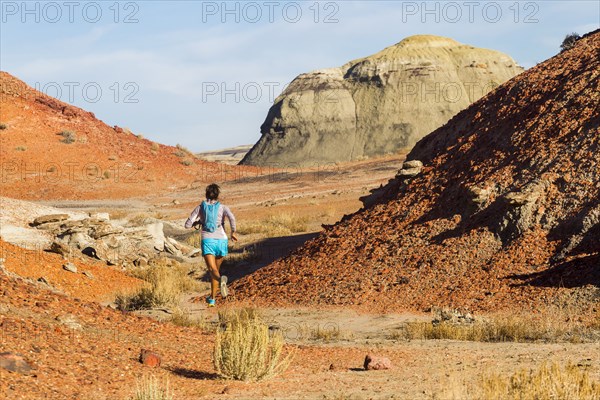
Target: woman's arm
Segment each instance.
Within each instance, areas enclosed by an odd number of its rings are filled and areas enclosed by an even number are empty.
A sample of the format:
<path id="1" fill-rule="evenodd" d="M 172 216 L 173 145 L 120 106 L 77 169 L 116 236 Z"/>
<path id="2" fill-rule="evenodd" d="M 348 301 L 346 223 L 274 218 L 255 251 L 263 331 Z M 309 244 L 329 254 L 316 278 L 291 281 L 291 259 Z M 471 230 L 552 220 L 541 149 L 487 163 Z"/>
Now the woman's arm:
<path id="1" fill-rule="evenodd" d="M 237 241 L 237 235 L 235 234 L 236 230 L 236 222 L 235 217 L 229 208 L 229 207 L 224 206 L 223 209 L 223 213 L 224 219 L 227 218 L 229 222 L 231 229 L 231 236 L 232 240 Z"/>
<path id="2" fill-rule="evenodd" d="M 199 205 L 193 210 L 191 214 L 188 218 L 185 223 L 185 228 L 187 229 L 191 228 L 194 224 L 195 222 L 200 221 L 201 223 L 202 216 L 200 210 L 201 212 L 201 206 Z"/>

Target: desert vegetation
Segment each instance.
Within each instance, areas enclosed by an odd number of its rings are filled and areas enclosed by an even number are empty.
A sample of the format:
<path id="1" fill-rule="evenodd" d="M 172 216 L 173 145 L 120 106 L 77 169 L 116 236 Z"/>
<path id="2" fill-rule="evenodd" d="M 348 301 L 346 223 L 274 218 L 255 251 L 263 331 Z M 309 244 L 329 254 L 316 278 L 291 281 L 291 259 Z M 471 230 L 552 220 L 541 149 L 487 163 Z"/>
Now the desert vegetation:
<path id="1" fill-rule="evenodd" d="M 155 376 L 147 376 L 139 379 L 136 385 L 135 395 L 129 400 L 175 400 L 172 391 L 169 387 L 169 383 L 168 381 L 163 385 Z"/>
<path id="2" fill-rule="evenodd" d="M 573 33 L 567 34 L 564 39 L 560 46 L 561 51 L 564 51 L 569 49 L 573 47 L 575 44 L 581 37 L 580 35 L 574 32 Z"/>
<path id="3" fill-rule="evenodd" d="M 129 311 L 168 306 L 177 307 L 182 293 L 193 291 L 197 286 L 197 282 L 188 275 L 188 269 L 182 266 L 169 266 L 161 264 L 131 271 L 132 275 L 145 281 L 146 283 L 142 288 L 132 294 L 120 294 L 116 296 L 115 301 L 117 308 L 123 311 Z"/>
<path id="4" fill-rule="evenodd" d="M 263 320 L 257 309 L 246 308 L 234 310 L 227 310 L 219 312 L 220 328 L 216 333 L 213 361 L 215 371 L 224 378 L 246 381 L 256 381 L 268 378 L 284 371 L 289 366 L 291 355 L 283 356 L 284 339 L 280 333 L 270 333 L 269 327 Z"/>
<path id="5" fill-rule="evenodd" d="M 461 384 L 455 381 L 447 385 L 452 388 L 434 397 L 440 399 L 462 400 L 466 398 L 516 400 L 560 399 L 589 400 L 600 398 L 600 382 L 593 379 L 586 369 L 570 363 L 563 365 L 557 362 L 545 362 L 536 368 L 522 368 L 511 374 L 484 373 L 477 383 Z"/>
<path id="6" fill-rule="evenodd" d="M 61 142 L 67 144 L 71 144 L 77 141 L 77 137 L 75 133 L 72 131 L 68 130 L 64 130 L 59 133 L 60 136 L 62 136 Z"/>
<path id="7" fill-rule="evenodd" d="M 274 237 L 287 235 L 304 232 L 307 230 L 308 218 L 286 213 L 279 214 L 273 214 L 263 219 L 256 221 L 251 221 L 247 222 L 243 221 L 239 223 L 238 232 L 243 235 L 258 234 L 268 237 Z"/>
<path id="8" fill-rule="evenodd" d="M 424 340 L 446 339 L 466 341 L 489 342 L 568 342 L 575 343 L 600 341 L 600 324 L 596 321 L 586 323 L 580 322 L 569 316 L 573 315 L 565 309 L 554 308 L 537 315 L 528 313 L 498 314 L 475 319 L 471 322 L 462 323 L 434 320 L 433 322 L 419 321 L 408 322 L 398 330 L 392 334 L 391 339 Z"/>

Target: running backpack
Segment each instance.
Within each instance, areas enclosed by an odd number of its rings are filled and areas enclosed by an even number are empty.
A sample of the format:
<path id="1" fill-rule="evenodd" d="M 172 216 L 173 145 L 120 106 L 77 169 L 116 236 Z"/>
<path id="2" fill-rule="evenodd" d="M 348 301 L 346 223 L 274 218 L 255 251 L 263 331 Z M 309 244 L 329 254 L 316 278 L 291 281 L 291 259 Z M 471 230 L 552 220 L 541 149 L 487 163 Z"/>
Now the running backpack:
<path id="1" fill-rule="evenodd" d="M 220 204 L 221 203 L 217 202 L 213 204 L 210 204 L 203 200 L 202 205 L 202 210 L 204 218 L 203 230 L 207 232 L 215 232 L 217 228 L 218 224 L 218 213 Z"/>

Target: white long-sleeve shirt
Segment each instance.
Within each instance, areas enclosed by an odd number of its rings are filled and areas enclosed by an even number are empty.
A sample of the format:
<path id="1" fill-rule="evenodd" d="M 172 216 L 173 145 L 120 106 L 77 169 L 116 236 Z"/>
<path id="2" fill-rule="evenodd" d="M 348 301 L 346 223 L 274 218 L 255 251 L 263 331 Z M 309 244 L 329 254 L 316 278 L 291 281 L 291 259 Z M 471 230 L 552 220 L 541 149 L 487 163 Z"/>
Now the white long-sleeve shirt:
<path id="1" fill-rule="evenodd" d="M 217 216 L 217 229 L 213 232 L 209 232 L 202 230 L 201 235 L 202 239 L 227 239 L 227 235 L 224 229 L 225 219 L 228 218 L 232 233 L 236 231 L 236 223 L 235 218 L 229 207 L 220 204 Z M 191 228 L 195 222 L 199 222 L 202 226 L 205 219 L 205 216 L 202 211 L 202 206 L 200 203 L 193 211 L 185 223 L 185 228 Z M 209 204 L 214 204 L 214 202 L 210 202 Z"/>

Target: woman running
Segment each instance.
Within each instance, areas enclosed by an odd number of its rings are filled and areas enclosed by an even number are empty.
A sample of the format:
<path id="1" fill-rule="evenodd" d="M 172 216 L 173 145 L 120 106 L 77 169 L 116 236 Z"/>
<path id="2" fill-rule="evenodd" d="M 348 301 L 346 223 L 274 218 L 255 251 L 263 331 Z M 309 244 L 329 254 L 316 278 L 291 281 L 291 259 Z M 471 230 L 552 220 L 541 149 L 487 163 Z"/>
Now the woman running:
<path id="1" fill-rule="evenodd" d="M 195 208 L 184 224 L 187 229 L 197 226 L 201 227 L 201 243 L 202 253 L 210 274 L 211 280 L 211 294 L 207 299 L 208 307 L 214 307 L 216 303 L 217 288 L 220 287 L 220 292 L 222 297 L 227 297 L 227 276 L 220 274 L 220 268 L 224 258 L 228 253 L 228 239 L 224 228 L 225 218 L 228 218 L 231 229 L 231 239 L 236 242 L 238 239 L 235 233 L 236 229 L 236 222 L 233 214 L 227 206 L 221 204 L 218 200 L 220 192 L 220 187 L 216 184 L 212 184 L 206 187 L 206 200 Z"/>

